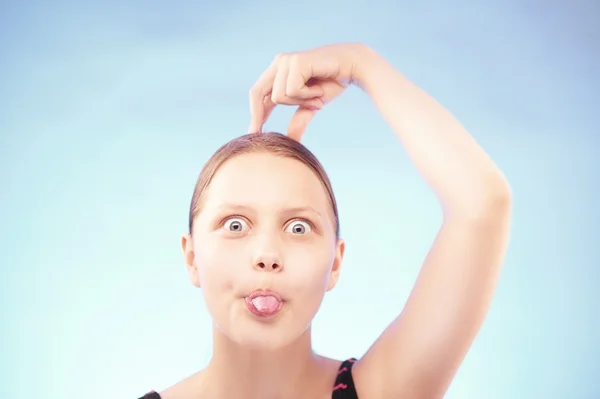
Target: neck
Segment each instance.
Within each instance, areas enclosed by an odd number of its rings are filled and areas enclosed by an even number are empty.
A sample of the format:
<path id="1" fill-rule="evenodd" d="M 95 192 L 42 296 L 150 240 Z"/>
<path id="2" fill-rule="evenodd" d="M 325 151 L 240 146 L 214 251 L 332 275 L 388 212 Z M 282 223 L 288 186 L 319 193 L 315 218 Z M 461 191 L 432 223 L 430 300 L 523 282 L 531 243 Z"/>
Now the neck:
<path id="1" fill-rule="evenodd" d="M 305 389 L 309 389 L 318 377 L 323 362 L 321 357 L 312 352 L 310 328 L 306 330 L 300 338 L 288 346 L 274 350 L 248 349 L 241 346 L 232 341 L 216 328 L 212 328 L 214 332 L 213 356 L 208 366 L 205 370 L 205 380 L 219 397 L 228 398 L 259 398 L 264 399 L 305 397 Z"/>

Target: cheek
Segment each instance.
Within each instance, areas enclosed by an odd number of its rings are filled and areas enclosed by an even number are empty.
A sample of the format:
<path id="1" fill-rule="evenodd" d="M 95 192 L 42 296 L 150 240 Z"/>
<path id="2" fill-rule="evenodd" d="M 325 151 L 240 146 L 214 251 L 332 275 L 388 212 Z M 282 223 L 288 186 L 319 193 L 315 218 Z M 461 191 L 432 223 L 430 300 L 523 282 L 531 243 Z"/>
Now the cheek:
<path id="1" fill-rule="evenodd" d="M 256 272 L 252 268 L 252 262 L 253 246 L 251 241 L 243 240 L 225 240 L 217 238 L 205 237 L 196 248 L 196 263 L 198 267 L 200 283 L 206 300 L 209 307 L 213 301 L 215 306 L 219 306 L 218 300 L 224 300 L 223 296 L 233 297 L 243 294 L 242 289 L 248 289 L 248 282 Z M 284 259 L 284 270 L 281 276 L 275 279 L 279 281 L 274 288 L 283 290 L 284 295 L 314 302 L 320 302 L 327 288 L 335 255 L 335 247 L 321 241 L 313 242 L 284 242 L 280 248 L 280 253 Z"/>
<path id="2" fill-rule="evenodd" d="M 235 282 L 239 280 L 241 259 L 242 255 L 239 250 L 226 247 L 215 240 L 211 242 L 206 240 L 205 245 L 198 246 L 196 252 L 196 263 L 198 268 L 200 284 L 202 290 L 207 301 L 217 301 L 224 295 L 230 296 L 236 294 L 236 287 Z"/>
<path id="3" fill-rule="evenodd" d="M 288 254 L 288 263 L 285 271 L 288 273 L 290 286 L 291 290 L 300 294 L 315 296 L 322 296 L 326 290 L 329 280 L 335 254 L 333 249 L 322 245 L 310 245 L 296 248 Z"/>

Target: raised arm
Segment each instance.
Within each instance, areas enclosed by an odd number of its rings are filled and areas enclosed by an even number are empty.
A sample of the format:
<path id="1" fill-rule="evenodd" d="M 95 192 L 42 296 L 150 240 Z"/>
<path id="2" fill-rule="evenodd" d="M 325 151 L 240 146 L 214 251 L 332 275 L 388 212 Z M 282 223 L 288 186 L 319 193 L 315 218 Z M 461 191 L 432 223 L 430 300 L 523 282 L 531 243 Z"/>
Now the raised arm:
<path id="1" fill-rule="evenodd" d="M 360 399 L 402 398 L 427 399 L 443 397 L 482 324 L 489 308 L 508 243 L 511 211 L 511 191 L 503 175 L 489 157 L 454 117 L 431 97 L 408 80 L 379 55 L 367 47 L 362 47 L 362 54 L 356 61 L 355 78 L 372 100 L 391 127 L 421 174 L 428 182 L 443 205 L 443 224 L 425 261 L 404 309 L 356 365 L 353 371 Z"/>
<path id="2" fill-rule="evenodd" d="M 507 246 L 510 226 L 511 194 L 506 179 L 483 150 L 451 114 L 397 71 L 375 51 L 361 44 L 337 44 L 300 52 L 279 55 L 256 83 L 250 93 L 251 116 L 250 131 L 259 133 L 275 104 L 298 105 L 288 130 L 290 136 L 300 139 L 306 126 L 321 107 L 342 93 L 348 81 L 354 81 L 369 95 L 406 149 L 414 164 L 436 193 L 443 207 L 443 224 L 427 257 L 404 309 L 352 369 L 360 399 L 431 399 L 442 398 L 482 324 L 491 302 Z"/>

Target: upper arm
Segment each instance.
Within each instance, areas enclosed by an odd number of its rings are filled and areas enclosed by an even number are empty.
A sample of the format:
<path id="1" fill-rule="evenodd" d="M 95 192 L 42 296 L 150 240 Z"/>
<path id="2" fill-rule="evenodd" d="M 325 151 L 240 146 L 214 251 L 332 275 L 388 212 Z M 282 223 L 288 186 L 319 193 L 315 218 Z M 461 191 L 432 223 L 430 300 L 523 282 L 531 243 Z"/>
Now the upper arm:
<path id="1" fill-rule="evenodd" d="M 431 399 L 443 397 L 482 324 L 491 302 L 508 242 L 510 219 L 510 199 L 508 191 L 506 197 L 500 198 L 488 211 L 472 217 L 459 216 L 446 218 L 426 259 L 402 313 L 398 316 L 354 367 L 353 375 L 360 399 L 376 398 L 380 399 L 391 398 Z"/>

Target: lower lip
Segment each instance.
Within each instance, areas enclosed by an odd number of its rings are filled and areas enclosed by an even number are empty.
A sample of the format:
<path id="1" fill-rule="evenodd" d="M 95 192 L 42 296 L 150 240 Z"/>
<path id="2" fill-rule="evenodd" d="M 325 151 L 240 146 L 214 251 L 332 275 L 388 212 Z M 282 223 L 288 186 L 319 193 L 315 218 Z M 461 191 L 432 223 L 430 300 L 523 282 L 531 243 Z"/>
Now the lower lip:
<path id="1" fill-rule="evenodd" d="M 252 302 L 252 298 L 246 296 L 245 300 L 248 310 L 254 315 L 262 319 L 267 319 L 272 318 L 278 315 L 281 311 L 284 303 L 280 301 L 276 309 L 267 312 L 257 309 Z"/>

